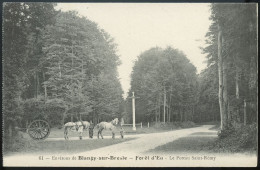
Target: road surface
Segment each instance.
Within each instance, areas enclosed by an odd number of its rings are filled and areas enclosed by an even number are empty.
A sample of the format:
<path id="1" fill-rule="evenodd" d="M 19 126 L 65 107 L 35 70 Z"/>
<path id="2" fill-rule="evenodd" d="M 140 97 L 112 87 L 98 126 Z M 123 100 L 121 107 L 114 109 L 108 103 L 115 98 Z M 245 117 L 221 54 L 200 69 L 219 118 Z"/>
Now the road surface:
<path id="1" fill-rule="evenodd" d="M 252 166 L 256 165 L 256 156 L 239 154 L 226 155 L 222 156 L 218 155 L 190 155 L 186 153 L 182 155 L 147 155 L 146 152 L 157 147 L 173 141 L 183 137 L 185 137 L 198 132 L 213 132 L 215 131 L 209 130 L 214 125 L 203 125 L 203 126 L 166 132 L 134 135 L 128 135 L 125 137 L 136 137 L 136 139 L 88 151 L 75 154 L 69 154 L 55 155 L 51 154 L 35 156 L 36 155 L 27 155 L 5 156 L 3 160 L 4 166 L 14 166 L 12 165 L 21 166 L 73 166 L 114 166 L 118 167 L 127 166 L 133 167 L 144 166 L 152 167 L 171 166 L 209 166 Z M 203 159 L 207 157 L 214 158 L 214 159 L 197 160 L 193 160 L 193 156 Z M 65 140 L 61 138 L 57 138 L 55 139 L 47 139 L 50 140 Z M 218 135 L 216 131 L 211 137 L 215 137 Z"/>

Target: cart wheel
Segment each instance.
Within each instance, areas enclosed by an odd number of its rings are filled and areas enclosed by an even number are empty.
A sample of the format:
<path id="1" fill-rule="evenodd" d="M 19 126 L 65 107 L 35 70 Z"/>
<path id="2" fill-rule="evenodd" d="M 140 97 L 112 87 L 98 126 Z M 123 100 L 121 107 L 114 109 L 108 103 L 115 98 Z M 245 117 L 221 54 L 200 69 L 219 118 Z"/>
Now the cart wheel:
<path id="1" fill-rule="evenodd" d="M 50 127 L 48 123 L 49 122 L 47 122 L 43 120 L 34 120 L 29 126 L 27 130 L 28 133 L 31 138 L 35 140 L 41 140 L 45 139 L 49 136 L 50 132 Z"/>

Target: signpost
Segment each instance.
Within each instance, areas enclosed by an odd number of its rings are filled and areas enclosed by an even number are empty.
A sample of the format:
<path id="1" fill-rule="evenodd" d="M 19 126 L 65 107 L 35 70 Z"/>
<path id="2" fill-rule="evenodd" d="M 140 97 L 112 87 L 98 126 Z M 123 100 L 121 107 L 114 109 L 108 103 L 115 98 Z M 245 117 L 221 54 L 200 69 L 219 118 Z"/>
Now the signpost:
<path id="1" fill-rule="evenodd" d="M 136 131 L 135 120 L 135 98 L 139 98 L 140 97 L 135 97 L 134 94 L 134 92 L 132 92 L 133 96 L 128 98 L 132 98 L 132 107 L 133 121 L 133 131 Z"/>

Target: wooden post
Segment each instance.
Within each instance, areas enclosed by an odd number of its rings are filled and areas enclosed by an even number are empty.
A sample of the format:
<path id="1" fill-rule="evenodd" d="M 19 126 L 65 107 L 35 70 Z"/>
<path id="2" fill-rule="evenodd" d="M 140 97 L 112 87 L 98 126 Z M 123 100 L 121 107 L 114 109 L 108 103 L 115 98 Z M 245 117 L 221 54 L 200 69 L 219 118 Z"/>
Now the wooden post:
<path id="1" fill-rule="evenodd" d="M 244 125 L 246 125 L 246 120 L 247 122 L 246 117 L 247 119 L 246 114 L 246 100 L 244 100 Z"/>
<path id="2" fill-rule="evenodd" d="M 149 129 L 149 121 L 147 126 L 148 126 Z"/>
<path id="3" fill-rule="evenodd" d="M 141 123 L 141 129 L 142 127 L 142 121 Z"/>

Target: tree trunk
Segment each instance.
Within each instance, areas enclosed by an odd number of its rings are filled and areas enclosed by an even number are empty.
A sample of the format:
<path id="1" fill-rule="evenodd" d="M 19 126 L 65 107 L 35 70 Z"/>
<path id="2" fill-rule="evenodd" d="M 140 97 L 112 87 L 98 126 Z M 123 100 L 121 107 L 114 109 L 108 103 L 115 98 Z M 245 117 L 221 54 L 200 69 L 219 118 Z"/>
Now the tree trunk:
<path id="1" fill-rule="evenodd" d="M 236 77 L 235 81 L 236 85 L 236 99 L 239 99 L 240 97 L 239 88 L 240 76 L 240 72 L 238 66 L 236 68 Z"/>
<path id="2" fill-rule="evenodd" d="M 183 108 L 184 120 L 185 121 L 187 121 L 187 113 L 185 107 Z"/>
<path id="3" fill-rule="evenodd" d="M 9 131 L 8 136 L 11 140 L 13 135 L 12 131 L 13 133 L 12 123 L 10 121 L 8 127 L 8 133 Z"/>
<path id="4" fill-rule="evenodd" d="M 45 84 L 44 85 L 44 92 L 45 102 L 47 99 L 47 88 Z M 45 73 L 43 71 L 43 80 L 45 83 Z"/>
<path id="5" fill-rule="evenodd" d="M 37 98 L 37 80 L 36 73 L 35 71 L 34 78 L 34 97 Z"/>
<path id="6" fill-rule="evenodd" d="M 182 123 L 183 119 L 183 108 L 181 106 L 180 111 L 180 120 Z"/>
<path id="7" fill-rule="evenodd" d="M 239 102 L 240 96 L 240 91 L 239 86 L 240 88 L 239 84 L 240 85 L 241 74 L 240 67 L 239 69 L 237 65 L 236 70 L 236 77 L 235 81 L 236 85 L 236 98 Z M 239 121 L 240 119 L 240 105 L 237 105 L 236 112 L 236 121 Z"/>
<path id="8" fill-rule="evenodd" d="M 37 82 L 37 97 L 40 93 L 39 91 L 40 89 L 39 75 L 38 72 L 36 72 Z"/>
<path id="9" fill-rule="evenodd" d="M 165 123 L 166 109 L 166 90 L 164 86 L 164 106 L 163 119 L 164 124 Z"/>
<path id="10" fill-rule="evenodd" d="M 223 103 L 223 70 L 222 63 L 223 65 L 222 52 L 222 31 L 219 25 L 218 26 L 218 67 L 219 83 L 219 100 L 220 114 L 221 122 L 221 126 L 220 127 L 222 131 L 223 129 L 224 120 Z"/>
<path id="11" fill-rule="evenodd" d="M 193 121 L 193 116 L 194 112 L 193 114 L 194 110 L 194 105 L 192 105 L 191 110 L 191 121 Z"/>
<path id="12" fill-rule="evenodd" d="M 73 122 L 73 114 L 71 112 L 71 122 Z"/>
<path id="13" fill-rule="evenodd" d="M 169 108 L 169 122 L 171 121 L 171 117 L 172 119 L 173 117 L 171 113 L 171 95 L 170 95 Z"/>
<path id="14" fill-rule="evenodd" d="M 157 110 L 155 113 L 156 113 L 155 116 L 155 121 L 157 124 L 158 119 L 157 121 L 157 112 L 156 114 Z"/>
<path id="15" fill-rule="evenodd" d="M 65 123 L 65 118 L 68 110 L 67 109 L 63 112 L 61 125 L 63 126 Z"/>
<path id="16" fill-rule="evenodd" d="M 228 71 L 227 68 L 227 61 L 224 61 L 223 64 L 223 129 L 227 128 L 228 124 L 229 126 L 230 119 L 228 97 L 228 86 L 227 71 Z"/>
<path id="17" fill-rule="evenodd" d="M 246 107 L 247 109 L 246 100 L 244 100 L 244 101 L 244 125 L 246 125 L 247 120 Z"/>
<path id="18" fill-rule="evenodd" d="M 159 120 L 160 123 L 161 120 L 160 118 L 161 114 L 161 97 L 159 93 L 159 118 L 158 116 Z"/>
<path id="19" fill-rule="evenodd" d="M 60 67 L 61 64 L 59 62 L 59 75 L 61 79 L 61 65 Z"/>

